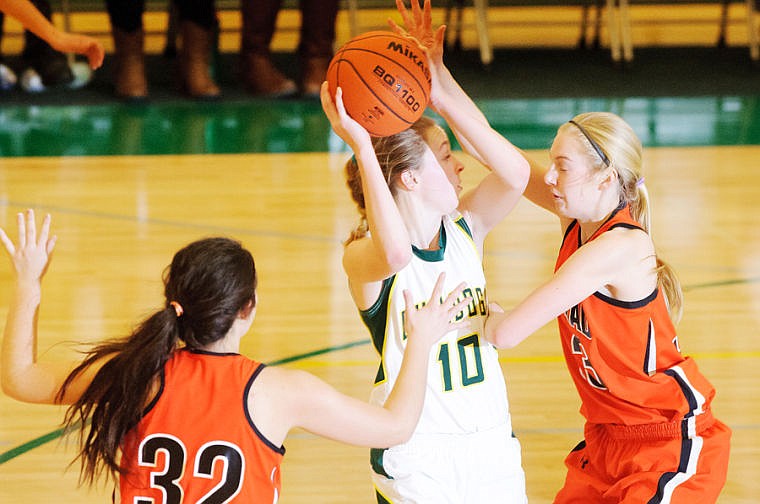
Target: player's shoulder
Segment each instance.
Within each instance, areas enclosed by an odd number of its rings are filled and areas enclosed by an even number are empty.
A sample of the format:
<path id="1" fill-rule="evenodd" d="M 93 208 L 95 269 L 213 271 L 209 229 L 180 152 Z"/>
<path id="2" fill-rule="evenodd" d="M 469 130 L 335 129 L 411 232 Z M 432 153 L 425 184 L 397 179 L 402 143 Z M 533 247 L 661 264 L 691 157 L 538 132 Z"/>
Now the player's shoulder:
<path id="1" fill-rule="evenodd" d="M 643 267 L 646 263 L 646 258 L 655 255 L 653 242 L 650 237 L 643 229 L 634 227 L 615 227 L 608 230 L 589 242 L 581 248 L 585 253 L 586 258 L 597 263 L 598 268 L 605 264 L 615 270 L 625 269 L 623 265 Z"/>

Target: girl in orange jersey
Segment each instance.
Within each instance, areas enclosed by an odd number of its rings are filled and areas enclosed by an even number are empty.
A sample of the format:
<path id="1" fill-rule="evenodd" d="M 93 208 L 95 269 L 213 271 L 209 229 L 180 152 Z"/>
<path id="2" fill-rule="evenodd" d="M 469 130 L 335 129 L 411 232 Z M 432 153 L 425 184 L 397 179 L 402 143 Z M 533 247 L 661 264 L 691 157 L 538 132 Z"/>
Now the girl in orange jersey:
<path id="1" fill-rule="evenodd" d="M 27 0 L 0 0 L 0 11 L 14 17 L 27 29 L 45 41 L 58 51 L 76 53 L 86 56 L 90 65 L 93 70 L 100 67 L 104 58 L 104 48 L 99 41 L 89 36 L 70 33 L 60 30 L 47 20 L 33 4 Z"/>
<path id="2" fill-rule="evenodd" d="M 585 438 L 566 458 L 567 477 L 555 503 L 715 503 L 725 482 L 729 455 L 730 429 L 712 415 L 710 405 L 716 391 L 691 358 L 681 354 L 674 326 L 681 316 L 682 292 L 674 271 L 657 256 L 649 231 L 650 221 L 647 190 L 641 172 L 642 145 L 632 129 L 622 118 L 610 113 L 585 113 L 560 126 L 550 151 L 551 163 L 547 170 L 532 161 L 530 181 L 525 194 L 531 201 L 559 216 L 563 238 L 553 277 L 506 314 L 494 304 L 486 328 L 486 338 L 499 347 L 513 347 L 556 316 L 566 363 L 582 401 L 581 412 L 586 419 Z"/>
<path id="3" fill-rule="evenodd" d="M 457 286 L 447 297 L 443 292 L 444 275 L 440 276 L 426 305 L 415 309 L 407 294 L 406 329 L 409 337 L 400 378 L 384 407 L 374 406 L 342 394 L 309 373 L 265 365 L 238 354 L 241 339 L 249 329 L 256 314 L 256 271 L 252 255 L 237 242 L 226 238 L 210 238 L 193 242 L 176 253 L 164 276 L 166 304 L 141 323 L 128 338 L 101 342 L 89 351 L 83 361 L 64 366 L 36 361 L 36 318 L 41 296 L 41 283 L 57 238 L 50 235 L 50 215 L 46 216 L 38 235 L 33 210 L 18 215 L 18 245 L 0 229 L 0 237 L 11 259 L 15 275 L 2 348 L 2 387 L 6 394 L 19 400 L 36 403 L 69 404 L 65 426 L 80 431 L 82 480 L 91 484 L 103 474 L 119 475 L 121 502 L 138 503 L 223 502 L 274 503 L 280 494 L 280 463 L 285 451 L 282 444 L 289 430 L 296 426 L 339 441 L 367 446 L 388 446 L 408 440 L 416 424 L 424 399 L 428 355 L 433 344 L 450 329 L 463 327 L 466 322 L 450 322 L 471 300 L 462 294 L 464 283 Z"/>

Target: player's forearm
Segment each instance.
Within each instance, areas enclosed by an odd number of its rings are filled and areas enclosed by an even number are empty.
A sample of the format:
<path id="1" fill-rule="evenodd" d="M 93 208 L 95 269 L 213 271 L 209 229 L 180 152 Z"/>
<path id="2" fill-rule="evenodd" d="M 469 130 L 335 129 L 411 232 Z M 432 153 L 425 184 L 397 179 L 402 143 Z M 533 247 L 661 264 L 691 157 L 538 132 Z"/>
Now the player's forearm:
<path id="1" fill-rule="evenodd" d="M 402 266 L 406 264 L 411 253 L 411 241 L 406 226 L 379 166 L 377 159 L 373 157 L 370 163 L 360 165 L 367 222 L 372 240 L 376 247 L 375 252 L 390 264 Z"/>
<path id="2" fill-rule="evenodd" d="M 44 17 L 36 7 L 27 0 L 0 0 L 0 10 L 16 19 L 27 29 L 50 44 L 50 42 L 58 31 L 52 23 Z"/>
<path id="3" fill-rule="evenodd" d="M 12 294 L 7 316 L 2 347 L 2 387 L 5 393 L 12 397 L 23 400 L 27 400 L 28 393 L 26 389 L 29 382 L 28 375 L 32 373 L 36 359 L 36 322 L 41 296 L 41 287 L 39 281 L 18 281 Z"/>
<path id="4" fill-rule="evenodd" d="M 408 344 L 404 354 L 401 368 L 394 387 L 385 403 L 385 408 L 392 412 L 397 421 L 400 428 L 400 443 L 407 441 L 415 429 L 421 413 L 425 398 L 429 349 L 421 345 Z"/>

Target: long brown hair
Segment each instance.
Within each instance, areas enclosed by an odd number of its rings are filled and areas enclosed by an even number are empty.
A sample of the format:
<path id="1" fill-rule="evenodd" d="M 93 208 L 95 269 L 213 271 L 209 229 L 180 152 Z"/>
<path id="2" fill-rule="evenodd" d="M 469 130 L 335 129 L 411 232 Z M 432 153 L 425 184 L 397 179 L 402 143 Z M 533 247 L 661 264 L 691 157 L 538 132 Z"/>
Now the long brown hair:
<path id="1" fill-rule="evenodd" d="M 253 257 L 239 242 L 225 238 L 208 238 L 191 243 L 176 253 L 171 264 L 164 272 L 165 306 L 143 320 L 128 337 L 104 341 L 87 351 L 83 360 L 67 377 L 57 397 L 61 400 L 73 379 L 96 361 L 113 356 L 102 367 L 79 399 L 67 409 L 64 425 L 67 430 L 79 430 L 81 472 L 80 481 L 91 485 L 106 472 L 114 476 L 121 471 L 119 461 L 119 446 L 124 435 L 138 423 L 152 397 L 155 385 L 168 359 L 181 345 L 196 350 L 221 339 L 227 334 L 239 312 L 250 302 L 255 303 L 256 273 Z M 177 312 L 171 302 L 179 303 L 183 311 Z"/>
<path id="2" fill-rule="evenodd" d="M 620 201 L 628 204 L 633 217 L 651 237 L 651 211 L 649 198 L 642 172 L 642 144 L 632 128 L 620 117 L 615 114 L 606 112 L 592 112 L 580 114 L 573 118 L 573 122 L 582 127 L 583 131 L 570 123 L 563 124 L 559 130 L 573 132 L 587 148 L 587 154 L 595 170 L 614 169 L 618 176 Z M 676 323 L 680 320 L 683 308 L 683 295 L 680 283 L 673 269 L 657 255 L 656 266 L 658 285 L 662 290 L 666 298 L 671 319 Z M 591 143 L 593 140 L 610 161 L 608 167 Z"/>
<path id="3" fill-rule="evenodd" d="M 418 169 L 426 147 L 424 133 L 427 128 L 435 125 L 432 119 L 423 116 L 409 128 L 399 133 L 385 137 L 373 137 L 372 141 L 375 153 L 381 169 L 392 194 L 396 195 L 396 182 L 405 171 Z M 352 156 L 345 166 L 346 184 L 356 205 L 360 215 L 360 223 L 350 234 L 344 244 L 347 244 L 366 235 L 368 231 L 365 203 L 360 171 L 356 159 Z"/>

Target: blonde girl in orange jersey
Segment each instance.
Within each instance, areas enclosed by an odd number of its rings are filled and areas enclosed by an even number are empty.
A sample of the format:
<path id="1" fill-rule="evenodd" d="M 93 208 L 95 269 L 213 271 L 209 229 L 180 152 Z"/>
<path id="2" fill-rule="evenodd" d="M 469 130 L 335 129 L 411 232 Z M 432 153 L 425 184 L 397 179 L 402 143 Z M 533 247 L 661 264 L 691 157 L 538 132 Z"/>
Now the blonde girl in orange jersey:
<path id="1" fill-rule="evenodd" d="M 650 233 L 650 216 L 646 185 L 641 173 L 642 145 L 632 129 L 622 118 L 610 113 L 585 113 L 560 126 L 550 150 L 551 165 L 546 169 L 534 162 L 525 197 L 560 217 L 562 242 L 553 277 L 506 314 L 494 305 L 486 327 L 486 338 L 498 347 L 513 347 L 556 316 L 565 360 L 582 401 L 581 412 L 586 419 L 585 438 L 566 458 L 567 474 L 565 484 L 556 496 L 555 503 L 689 503 L 715 503 L 726 479 L 731 432 L 710 410 L 715 389 L 700 372 L 692 358 L 682 355 L 674 326 L 681 316 L 682 292 L 673 270 L 658 257 Z"/>
<path id="2" fill-rule="evenodd" d="M 415 309 L 408 294 L 405 327 L 409 337 L 400 378 L 385 406 L 374 406 L 342 394 L 309 373 L 265 365 L 238 354 L 241 339 L 249 329 L 256 314 L 256 271 L 252 255 L 237 242 L 227 238 L 209 238 L 193 242 L 176 253 L 164 276 L 166 303 L 138 326 L 129 337 L 101 342 L 89 351 L 83 361 L 63 366 L 36 360 L 36 319 L 41 297 L 41 280 L 49 264 L 56 238 L 50 235 L 50 215 L 46 216 L 38 233 L 33 210 L 18 216 L 18 243 L 13 243 L 1 228 L 0 238 L 8 253 L 15 273 L 2 348 L 2 390 L 10 396 L 26 402 L 71 405 L 65 419 L 66 428 L 80 431 L 82 481 L 92 484 L 102 475 L 119 476 L 121 503 L 231 502 L 272 504 L 280 495 L 280 463 L 285 451 L 282 444 L 290 428 L 298 426 L 324 437 L 365 446 L 388 446 L 406 441 L 415 427 L 424 401 L 428 356 L 434 343 L 449 330 L 466 327 L 466 322 L 450 322 L 472 299 L 462 295 L 462 283 L 447 296 L 443 291 L 445 275 L 440 276 L 425 307 Z"/>

